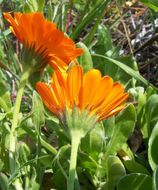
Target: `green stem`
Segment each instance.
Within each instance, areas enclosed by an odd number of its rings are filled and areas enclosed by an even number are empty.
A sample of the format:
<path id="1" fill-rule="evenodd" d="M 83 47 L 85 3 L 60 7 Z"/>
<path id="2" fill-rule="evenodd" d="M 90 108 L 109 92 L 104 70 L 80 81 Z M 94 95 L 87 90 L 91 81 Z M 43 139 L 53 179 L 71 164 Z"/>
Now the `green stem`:
<path id="1" fill-rule="evenodd" d="M 57 150 L 51 145 L 46 142 L 45 140 L 41 139 L 41 145 L 49 151 L 54 155 L 58 154 L 57 153 Z"/>
<path id="2" fill-rule="evenodd" d="M 69 174 L 68 183 L 67 190 L 74 190 L 75 174 L 76 170 L 77 154 L 80 141 L 81 138 L 79 134 L 78 136 L 78 133 L 74 134 L 74 132 L 71 137 L 71 152 L 70 163 Z"/>
<path id="3" fill-rule="evenodd" d="M 16 167 L 16 160 L 15 156 L 16 148 L 16 143 L 17 139 L 16 130 L 18 123 L 20 107 L 23 93 L 24 89 L 25 86 L 28 80 L 29 74 L 30 74 L 30 70 L 26 70 L 22 75 L 19 86 L 19 88 L 16 99 L 14 107 L 13 114 L 12 125 L 10 133 L 10 140 L 9 153 L 9 157 L 10 171 L 11 175 L 14 174 Z M 20 189 L 18 184 L 16 189 Z M 15 184 L 17 183 L 16 181 Z"/>

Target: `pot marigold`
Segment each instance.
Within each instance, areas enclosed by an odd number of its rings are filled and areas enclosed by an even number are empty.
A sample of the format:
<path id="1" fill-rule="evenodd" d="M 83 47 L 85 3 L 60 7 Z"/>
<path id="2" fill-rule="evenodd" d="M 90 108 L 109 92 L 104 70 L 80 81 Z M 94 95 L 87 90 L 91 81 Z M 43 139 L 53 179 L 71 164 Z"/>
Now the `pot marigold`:
<path id="1" fill-rule="evenodd" d="M 31 48 L 31 52 L 35 53 L 35 58 L 36 56 L 40 56 L 42 63 L 41 67 L 43 67 L 48 63 L 55 69 L 60 68 L 58 69 L 64 70 L 66 69 L 68 64 L 75 58 L 83 53 L 83 50 L 79 48 L 76 48 L 74 42 L 69 38 L 64 35 L 64 33 L 57 29 L 56 25 L 53 23 L 45 19 L 42 13 L 14 13 L 13 16 L 9 13 L 4 13 L 4 16 L 6 20 L 10 23 L 10 28 L 12 32 L 23 45 L 27 50 L 27 54 L 29 53 Z M 39 57 L 38 58 L 39 61 Z"/>
<path id="2" fill-rule="evenodd" d="M 36 85 L 36 90 L 40 95 L 44 103 L 50 111 L 54 113 L 58 117 L 61 119 L 64 118 L 65 112 L 67 110 L 72 110 L 78 108 L 81 113 L 86 109 L 91 116 L 96 115 L 99 121 L 103 120 L 111 116 L 116 114 L 124 108 L 126 104 L 123 102 L 128 98 L 128 94 L 124 92 L 124 88 L 121 84 L 117 82 L 113 82 L 112 78 L 108 76 L 101 76 L 100 70 L 92 69 L 87 72 L 84 75 L 82 67 L 78 66 L 74 66 L 68 73 L 63 73 L 57 70 L 53 74 L 51 80 L 50 85 L 39 81 Z"/>

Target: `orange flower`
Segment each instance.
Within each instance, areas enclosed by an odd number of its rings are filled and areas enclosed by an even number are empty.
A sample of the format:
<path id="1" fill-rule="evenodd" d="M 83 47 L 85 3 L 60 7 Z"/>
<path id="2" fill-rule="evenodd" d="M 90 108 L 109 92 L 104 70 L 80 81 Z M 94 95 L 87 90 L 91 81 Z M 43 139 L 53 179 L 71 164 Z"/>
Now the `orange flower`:
<path id="1" fill-rule="evenodd" d="M 4 16 L 6 20 L 11 24 L 10 28 L 13 34 L 17 37 L 19 41 L 23 44 L 24 48 L 30 48 L 38 55 L 42 55 L 42 60 L 44 59 L 46 63 L 49 63 L 54 69 L 58 68 L 66 70 L 68 64 L 75 58 L 83 53 L 82 49 L 78 48 L 76 48 L 74 42 L 69 38 L 64 35 L 64 33 L 57 29 L 55 24 L 45 19 L 42 13 L 14 13 L 14 14 L 13 18 L 10 13 L 4 13 Z"/>
<path id="2" fill-rule="evenodd" d="M 50 86 L 47 84 L 39 81 L 36 85 L 36 89 L 42 98 L 43 101 L 47 108 L 57 116 L 62 119 L 66 109 L 67 110 L 72 109 L 77 107 L 81 112 L 84 110 L 88 110 L 91 115 L 97 115 L 99 121 L 103 120 L 115 114 L 116 114 L 124 108 L 126 104 L 122 103 L 128 98 L 128 94 L 124 92 L 124 87 L 117 82 L 113 82 L 112 78 L 108 76 L 102 77 L 100 71 L 95 69 L 92 69 L 83 75 L 83 69 L 79 66 L 75 66 L 67 73 L 62 73 L 57 70 L 53 73 L 51 81 Z"/>

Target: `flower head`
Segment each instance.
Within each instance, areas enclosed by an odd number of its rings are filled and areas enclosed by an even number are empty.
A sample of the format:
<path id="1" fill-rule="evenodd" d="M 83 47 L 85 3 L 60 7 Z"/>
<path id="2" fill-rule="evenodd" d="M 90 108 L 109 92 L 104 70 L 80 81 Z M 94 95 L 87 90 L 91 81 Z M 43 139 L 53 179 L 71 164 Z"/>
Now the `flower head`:
<path id="1" fill-rule="evenodd" d="M 26 52 L 25 58 L 27 58 L 28 54 L 29 53 L 35 56 L 38 68 L 44 67 L 48 62 L 54 69 L 58 68 L 62 70 L 66 69 L 68 64 L 75 58 L 83 53 L 82 49 L 76 48 L 74 42 L 69 38 L 64 35 L 64 33 L 57 29 L 55 24 L 45 19 L 42 13 L 14 13 L 14 17 L 9 13 L 4 13 L 4 16 L 6 20 L 11 24 L 10 28 L 12 32 L 18 39 L 23 45 Z"/>
<path id="2" fill-rule="evenodd" d="M 82 67 L 78 66 L 74 66 L 68 73 L 63 73 L 57 70 L 53 73 L 51 81 L 49 86 L 48 84 L 41 82 L 36 83 L 36 88 L 42 99 L 47 108 L 62 120 L 64 114 L 65 114 L 66 110 L 73 110 L 77 108 L 81 113 L 87 110 L 90 116 L 96 115 L 99 121 L 103 120 L 111 116 L 116 114 L 124 108 L 126 104 L 123 102 L 128 98 L 128 94 L 124 92 L 124 88 L 121 84 L 117 82 L 113 82 L 112 78 L 108 76 L 102 77 L 100 71 L 95 69 L 90 70 L 84 74 Z"/>

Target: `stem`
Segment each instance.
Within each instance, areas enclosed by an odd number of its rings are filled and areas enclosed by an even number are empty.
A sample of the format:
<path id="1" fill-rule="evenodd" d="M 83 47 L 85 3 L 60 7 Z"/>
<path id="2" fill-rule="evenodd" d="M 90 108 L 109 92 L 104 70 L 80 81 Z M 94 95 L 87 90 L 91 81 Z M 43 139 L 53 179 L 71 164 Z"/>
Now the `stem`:
<path id="1" fill-rule="evenodd" d="M 9 153 L 9 157 L 10 171 L 11 175 L 14 174 L 16 167 L 16 157 L 15 159 L 16 145 L 17 138 L 16 129 L 18 124 L 18 120 L 20 108 L 22 97 L 24 89 L 25 86 L 28 80 L 29 74 L 30 74 L 30 70 L 27 70 L 22 74 L 19 86 L 19 88 L 16 99 L 14 107 L 13 114 L 12 125 L 10 133 L 10 140 Z M 15 184 L 18 184 L 16 190 L 17 189 L 21 189 L 19 187 L 19 183 L 17 183 L 17 181 L 16 180 Z"/>
<path id="2" fill-rule="evenodd" d="M 78 133 L 74 134 L 74 132 L 71 136 L 71 153 L 70 162 L 69 175 L 68 182 L 68 186 L 67 190 L 74 190 L 75 174 L 76 170 L 77 154 L 80 141 L 81 138 L 79 134 Z"/>
<path id="3" fill-rule="evenodd" d="M 57 153 L 57 150 L 51 145 L 46 142 L 45 140 L 41 139 L 41 145 L 49 151 L 54 155 L 58 154 Z"/>

